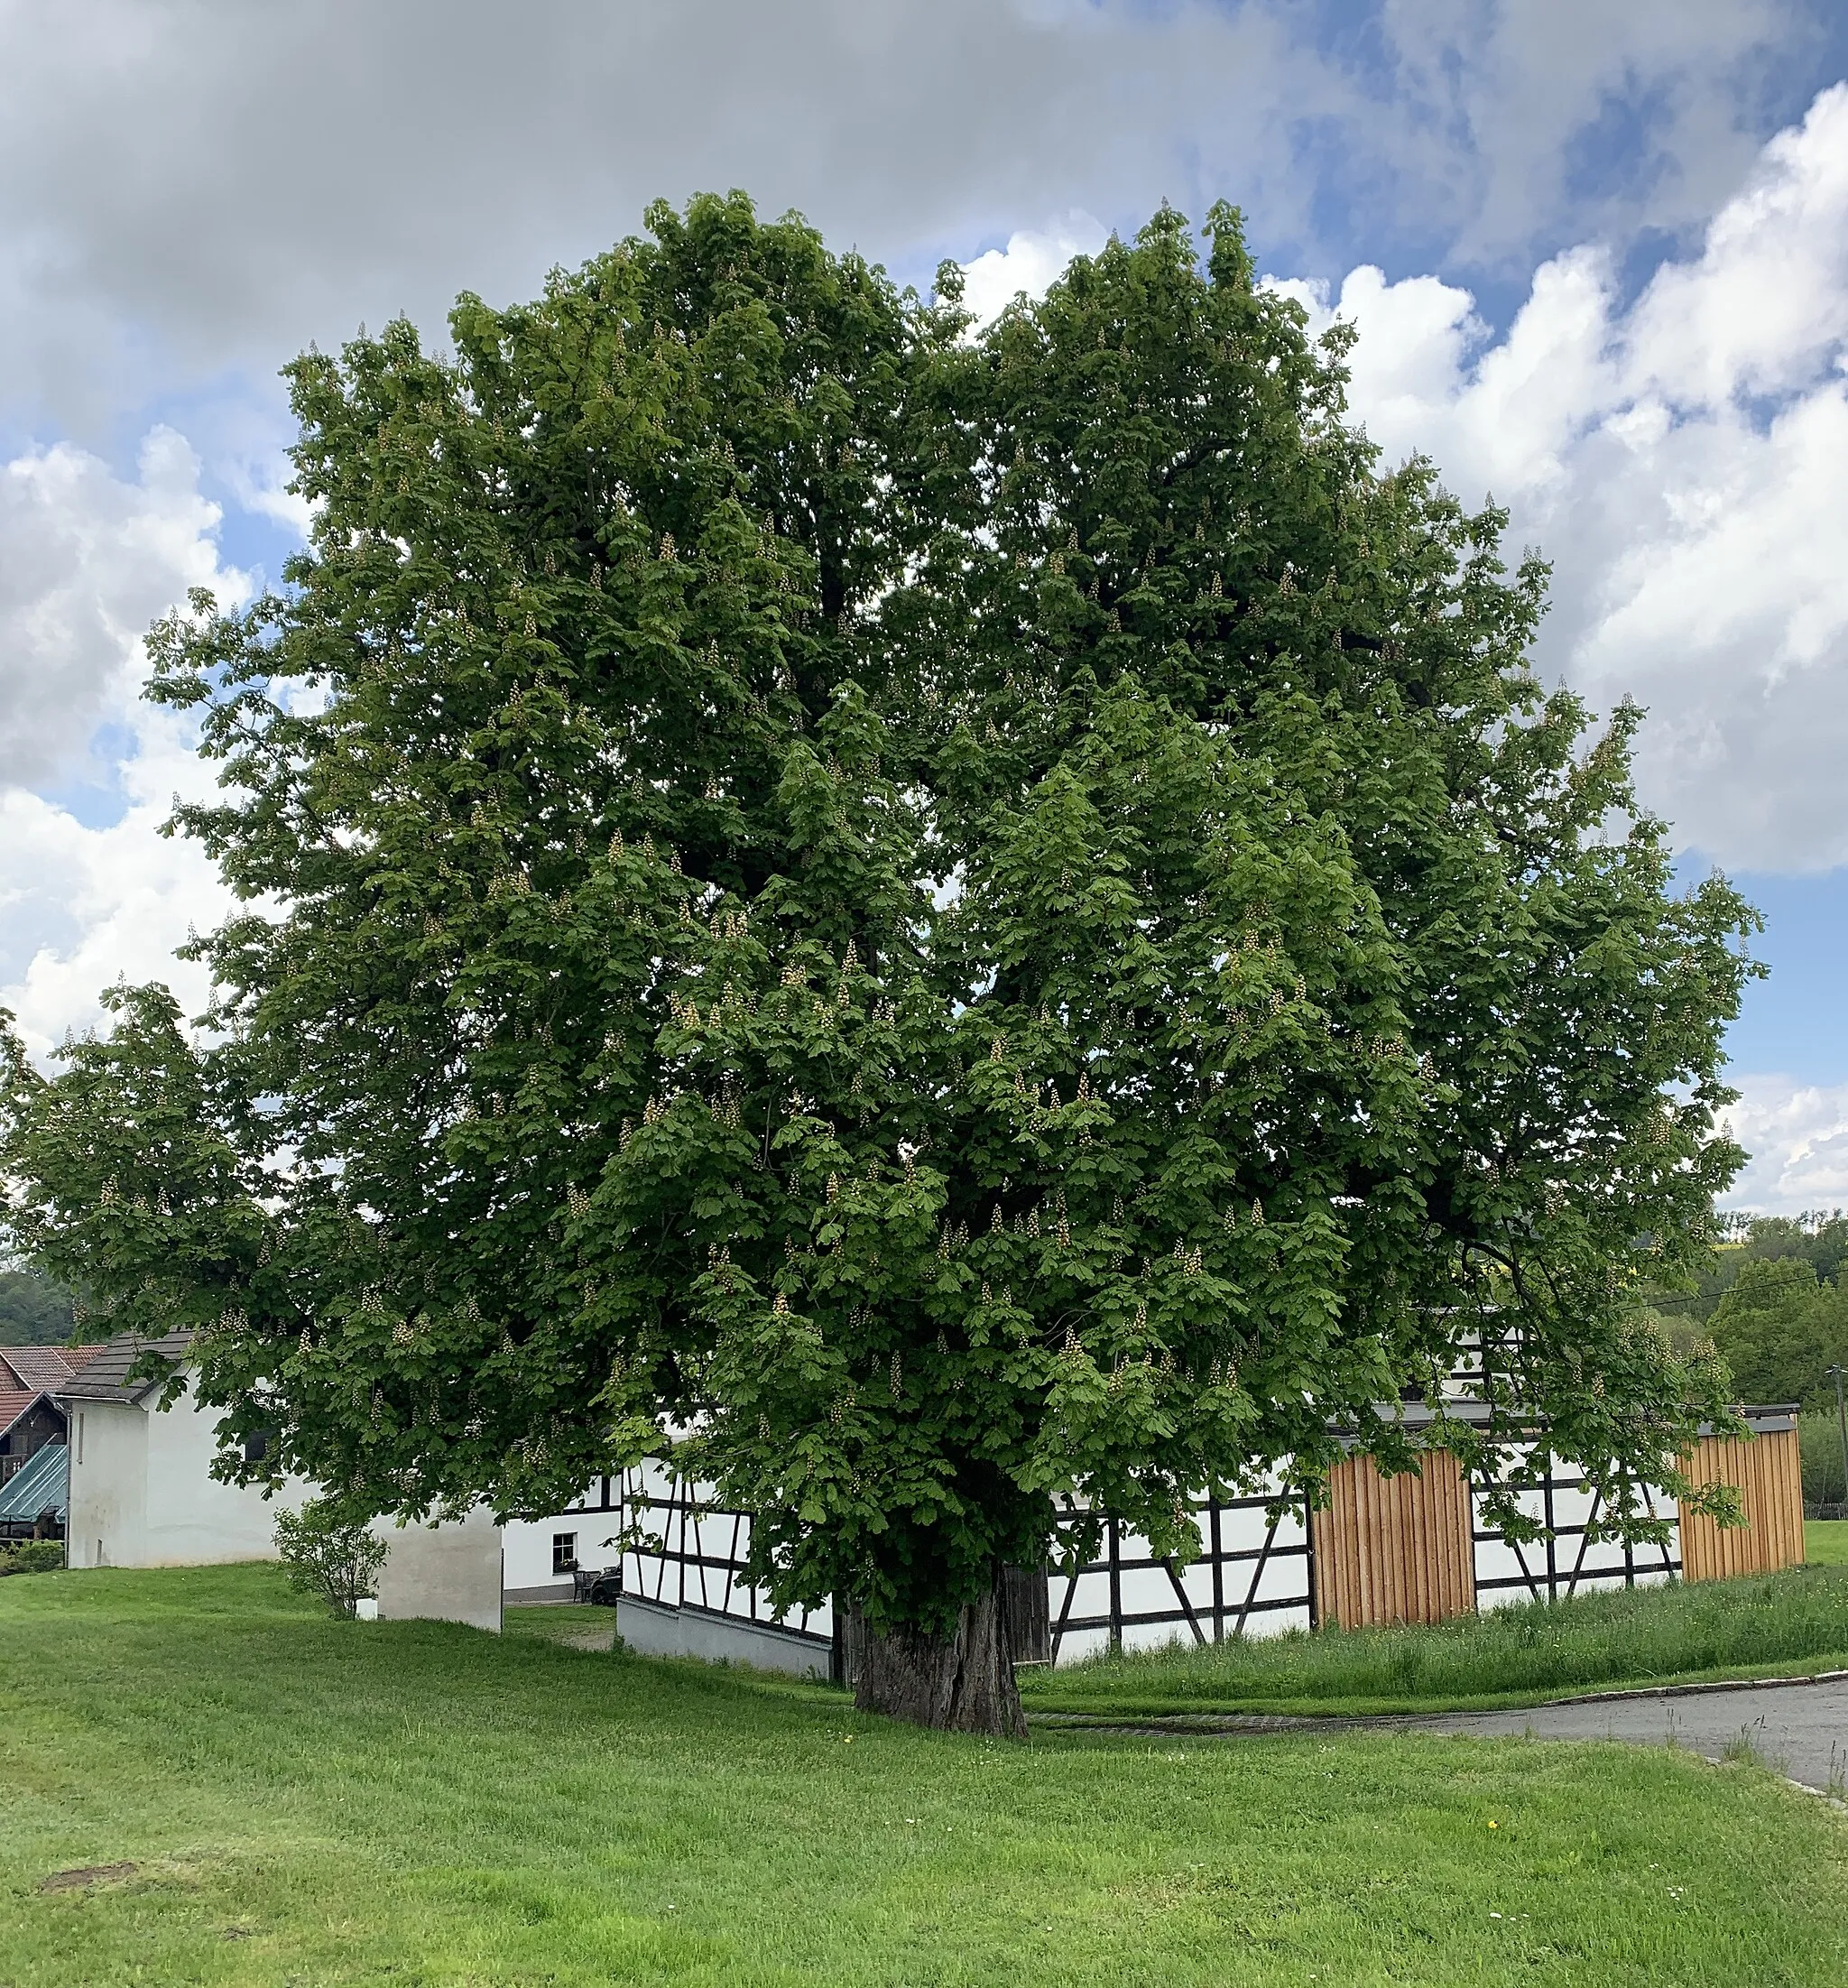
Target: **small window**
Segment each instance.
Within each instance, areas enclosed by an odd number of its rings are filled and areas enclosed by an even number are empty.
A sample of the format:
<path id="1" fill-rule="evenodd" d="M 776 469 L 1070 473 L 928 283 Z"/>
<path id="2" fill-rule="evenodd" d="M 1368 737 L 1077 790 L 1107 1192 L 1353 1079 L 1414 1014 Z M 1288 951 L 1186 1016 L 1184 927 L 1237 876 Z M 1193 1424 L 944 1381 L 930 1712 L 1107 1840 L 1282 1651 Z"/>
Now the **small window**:
<path id="1" fill-rule="evenodd" d="M 263 1462 L 268 1455 L 271 1438 L 268 1431 L 257 1431 L 245 1436 L 243 1445 L 243 1459 L 246 1465 Z"/>
<path id="2" fill-rule="evenodd" d="M 552 1535 L 552 1571 L 555 1576 L 573 1572 L 577 1567 L 576 1546 L 577 1535 L 573 1532 Z"/>

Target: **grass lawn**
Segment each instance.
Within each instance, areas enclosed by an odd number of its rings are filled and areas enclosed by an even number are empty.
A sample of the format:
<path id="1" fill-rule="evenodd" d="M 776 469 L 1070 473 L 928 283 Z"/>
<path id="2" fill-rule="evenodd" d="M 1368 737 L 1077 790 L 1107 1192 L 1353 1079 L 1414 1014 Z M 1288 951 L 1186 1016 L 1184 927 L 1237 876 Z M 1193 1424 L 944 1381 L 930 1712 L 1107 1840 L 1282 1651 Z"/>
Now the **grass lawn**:
<path id="1" fill-rule="evenodd" d="M 1829 1565 L 1848 1565 L 1848 1520 L 1841 1521 L 1806 1521 L 1805 1525 L 1806 1556 L 1810 1564 Z"/>
<path id="2" fill-rule="evenodd" d="M 1096 1713 L 1268 1712 L 1338 1714 L 1474 1708 L 1528 1704 L 1585 1691 L 1728 1677 L 1793 1675 L 1848 1667 L 1848 1567 L 1797 1567 L 1772 1576 L 1591 1594 L 1555 1604 L 1529 1603 L 1460 1618 L 1439 1626 L 1289 1634 L 1101 1658 L 1069 1669 L 1024 1674 L 1028 1710 Z"/>
<path id="3" fill-rule="evenodd" d="M 296 1599 L 269 1568 L 54 1574 L 0 1581 L 0 1979 L 13 1988 L 91 1983 L 434 1983 L 966 1984 L 1496 1983 L 1829 1984 L 1848 1981 L 1848 1819 L 1752 1766 L 1717 1769 L 1680 1752 L 1367 1734 L 1281 1734 L 1231 1743 L 1053 1733 L 1020 1747 L 928 1734 L 855 1715 L 839 1694 L 725 1671 L 570 1649 L 558 1641 L 563 1612 L 498 1639 L 446 1625 L 336 1623 Z M 46 1891 L 44 1879 L 77 1867 L 134 1868 Z"/>

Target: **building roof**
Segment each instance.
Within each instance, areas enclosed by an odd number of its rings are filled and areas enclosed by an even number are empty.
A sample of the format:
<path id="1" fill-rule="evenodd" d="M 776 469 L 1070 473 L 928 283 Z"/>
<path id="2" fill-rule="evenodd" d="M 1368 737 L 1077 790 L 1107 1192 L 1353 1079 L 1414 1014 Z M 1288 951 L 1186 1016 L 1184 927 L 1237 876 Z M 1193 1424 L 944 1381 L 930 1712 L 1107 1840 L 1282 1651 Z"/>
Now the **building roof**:
<path id="1" fill-rule="evenodd" d="M 68 1516 L 69 1451 L 63 1443 L 54 1443 L 39 1449 L 5 1485 L 0 1485 L 0 1523 L 34 1524 L 48 1516 L 62 1522 Z"/>
<path id="2" fill-rule="evenodd" d="M 180 1329 L 160 1336 L 122 1334 L 114 1338 L 55 1390 L 66 1401 L 94 1401 L 129 1405 L 137 1404 L 161 1382 L 144 1378 L 129 1379 L 131 1370 L 143 1355 L 152 1353 L 174 1364 L 184 1359 L 194 1337 L 190 1330 Z"/>
<path id="3" fill-rule="evenodd" d="M 4 1438 L 11 1429 L 42 1396 L 40 1390 L 12 1387 L 0 1381 L 0 1438 Z"/>
<path id="4" fill-rule="evenodd" d="M 79 1346 L 32 1345 L 0 1347 L 0 1387 L 5 1387 L 8 1369 L 20 1387 L 39 1392 L 54 1392 L 81 1366 L 105 1348 L 99 1345 Z"/>

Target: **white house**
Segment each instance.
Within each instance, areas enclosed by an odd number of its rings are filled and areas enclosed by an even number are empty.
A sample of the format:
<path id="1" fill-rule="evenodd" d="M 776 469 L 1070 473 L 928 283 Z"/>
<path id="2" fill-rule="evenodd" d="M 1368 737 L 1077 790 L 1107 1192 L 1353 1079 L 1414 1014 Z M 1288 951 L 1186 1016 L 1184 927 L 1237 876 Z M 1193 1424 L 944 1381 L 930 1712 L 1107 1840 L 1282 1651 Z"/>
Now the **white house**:
<path id="1" fill-rule="evenodd" d="M 514 1604 L 572 1600 L 575 1571 L 617 1567 L 620 1562 L 618 1539 L 623 1519 L 623 1484 L 613 1475 L 594 1480 L 578 1504 L 552 1516 L 531 1521 L 508 1521 L 502 1529 L 507 1603 Z"/>
<path id="2" fill-rule="evenodd" d="M 1427 1473 L 1382 1481 L 1370 1462 L 1355 1457 L 1335 1466 L 1327 1507 L 1312 1512 L 1276 1477 L 1245 1496 L 1193 1502 L 1201 1550 L 1182 1567 L 1124 1527 L 1106 1522 L 1097 1559 L 1009 1583 L 1010 1633 L 1016 1652 L 1059 1666 L 1104 1652 L 1253 1637 L 1338 1622 L 1347 1629 L 1624 1587 L 1773 1569 L 1803 1561 L 1802 1502 L 1795 1408 L 1769 1404 L 1742 1410 L 1754 1438 L 1748 1446 L 1704 1430 L 1690 1465 L 1696 1481 L 1738 1484 L 1749 1526 L 1721 1534 L 1709 1518 L 1682 1514 L 1665 1491 L 1645 1493 L 1671 1529 L 1668 1540 L 1651 1546 L 1596 1538 L 1599 1496 L 1571 1463 L 1553 1459 L 1519 1503 L 1550 1535 L 1537 1544 L 1511 1540 L 1490 1523 L 1477 1486 L 1440 1450 Z M 749 1577 L 750 1516 L 720 1505 L 710 1487 L 687 1484 L 651 1462 L 617 1483 L 627 1527 L 618 1608 L 618 1633 L 642 1652 L 718 1658 L 802 1674 L 846 1678 L 854 1657 L 834 1605 L 778 1611 Z M 1428 1429 L 1434 1417 L 1422 1404 L 1387 1404 L 1413 1430 Z M 1458 1396 L 1445 1406 L 1453 1419 L 1483 1420 L 1487 1408 Z"/>
<path id="3" fill-rule="evenodd" d="M 58 1387 L 69 1433 L 67 1562 L 70 1567 L 196 1566 L 275 1558 L 273 1530 L 277 1511 L 296 1509 L 313 1487 L 296 1479 L 268 1497 L 259 1489 L 224 1484 L 211 1476 L 220 1418 L 189 1392 L 162 1410 L 162 1381 L 130 1378 L 131 1368 L 147 1352 L 185 1365 L 191 1336 L 177 1331 L 157 1340 L 120 1335 Z M 553 1517 L 496 1526 L 485 1508 L 458 1523 L 378 1527 L 389 1548 L 378 1596 L 381 1618 L 444 1618 L 498 1631 L 504 1602 L 570 1600 L 575 1569 L 614 1564 L 615 1551 L 603 1543 L 616 1531 L 618 1513 L 610 1509 L 612 1480 L 594 1485 L 581 1506 Z"/>
<path id="4" fill-rule="evenodd" d="M 257 1489 L 226 1484 L 210 1476 L 219 1418 L 189 1392 L 161 1412 L 161 1381 L 129 1378 L 132 1366 L 146 1352 L 184 1363 L 191 1336 L 177 1331 L 158 1340 L 121 1335 L 81 1367 L 58 1391 L 66 1411 L 69 1457 L 66 1563 L 72 1567 L 143 1567 L 217 1564 L 274 1558 L 273 1529 L 277 1510 L 298 1507 L 310 1492 L 299 1480 L 268 1499 Z"/>
<path id="5" fill-rule="evenodd" d="M 1102 1557 L 1078 1568 L 1019 1577 L 1010 1607 L 1014 1647 L 1035 1660 L 1066 1664 L 1106 1649 L 1210 1641 L 1331 1622 L 1427 1619 L 1510 1601 L 1779 1567 L 1803 1558 L 1794 1410 L 1746 1410 L 1760 1469 L 1704 1436 L 1712 1471 L 1747 1488 L 1751 1530 L 1722 1553 L 1689 1532 L 1666 1495 L 1658 1507 L 1676 1525 L 1673 1543 L 1637 1549 L 1592 1537 L 1598 1509 L 1589 1486 L 1566 1465 L 1556 1465 L 1522 1502 L 1552 1537 L 1526 1548 L 1484 1524 L 1477 1493 L 1454 1467 L 1383 1485 L 1362 1459 L 1337 1467 L 1339 1496 L 1313 1515 L 1277 1482 L 1247 1496 L 1196 1502 L 1201 1554 L 1181 1568 L 1115 1524 L 1106 1525 Z M 618 1569 L 618 1632 L 637 1650 L 735 1660 L 807 1675 L 845 1676 L 853 1658 L 830 1606 L 778 1612 L 749 1577 L 750 1519 L 653 1465 L 594 1482 L 578 1505 L 547 1518 L 496 1525 L 485 1506 L 457 1523 L 378 1527 L 390 1549 L 378 1586 L 381 1618 L 438 1617 L 498 1631 L 504 1604 L 571 1600 L 578 1570 Z M 189 1336 L 176 1333 L 158 1341 L 115 1340 L 60 1389 L 69 1427 L 69 1565 L 152 1567 L 273 1558 L 274 1499 L 210 1478 L 218 1419 L 189 1394 L 158 1413 L 161 1383 L 127 1379 L 136 1357 L 151 1349 L 184 1364 Z M 1487 1411 L 1460 1396 L 1446 1412 L 1468 1420 Z M 1414 1428 L 1430 1420 L 1425 1407 L 1392 1404 Z M 280 1495 L 298 1503 L 310 1488 L 297 1482 Z"/>

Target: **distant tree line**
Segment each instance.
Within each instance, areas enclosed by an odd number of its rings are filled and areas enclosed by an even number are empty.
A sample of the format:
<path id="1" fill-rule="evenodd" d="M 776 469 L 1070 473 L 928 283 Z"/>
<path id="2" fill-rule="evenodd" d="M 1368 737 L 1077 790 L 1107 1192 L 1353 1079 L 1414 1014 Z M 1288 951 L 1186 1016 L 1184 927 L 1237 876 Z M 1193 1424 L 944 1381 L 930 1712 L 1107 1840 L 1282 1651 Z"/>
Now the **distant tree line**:
<path id="1" fill-rule="evenodd" d="M 0 1269 L 0 1346 L 56 1344 L 70 1339 L 75 1332 L 75 1295 L 65 1286 L 31 1268 Z"/>
<path id="2" fill-rule="evenodd" d="M 1834 1408 L 1834 1391 L 1826 1371 L 1833 1363 L 1848 1363 L 1848 1287 L 1843 1277 L 1848 1256 L 1848 1218 L 1838 1211 L 1795 1217 L 1752 1216 L 1730 1226 L 1733 1240 L 1715 1249 L 1694 1291 L 1659 1299 L 1658 1308 L 1672 1340 L 1686 1345 L 1706 1336 L 1726 1361 L 1741 1399 L 1756 1402 L 1794 1401 L 1816 1410 Z"/>

